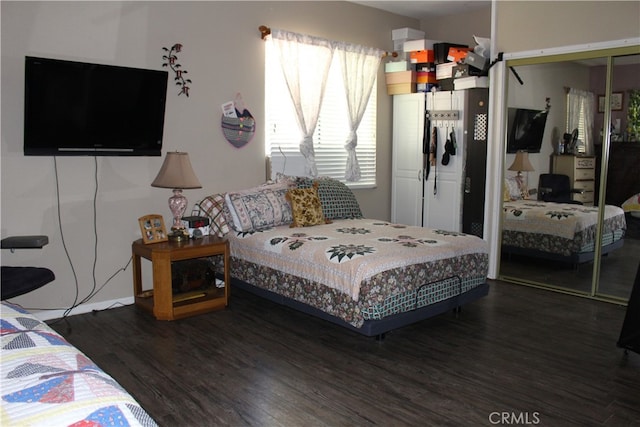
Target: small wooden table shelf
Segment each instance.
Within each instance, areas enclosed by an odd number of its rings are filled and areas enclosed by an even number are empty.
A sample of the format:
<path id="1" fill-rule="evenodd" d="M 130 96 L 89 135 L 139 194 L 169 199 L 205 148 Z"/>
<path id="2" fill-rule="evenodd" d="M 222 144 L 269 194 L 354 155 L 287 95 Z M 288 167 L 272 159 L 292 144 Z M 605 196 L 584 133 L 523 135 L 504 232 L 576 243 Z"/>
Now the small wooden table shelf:
<path id="1" fill-rule="evenodd" d="M 228 304 L 230 282 L 229 265 L 229 241 L 213 236 L 206 236 L 200 239 L 193 239 L 183 242 L 165 242 L 149 244 L 144 244 L 142 239 L 135 240 L 132 245 L 133 265 L 133 280 L 135 304 L 145 310 L 150 312 L 159 320 L 173 320 L 207 312 L 225 308 Z M 207 257 L 221 254 L 224 258 L 224 288 L 218 288 L 214 285 L 211 289 L 199 290 L 185 295 L 179 294 L 174 297 L 172 289 L 171 262 Z M 141 257 L 151 261 L 153 270 L 153 291 L 142 291 Z"/>

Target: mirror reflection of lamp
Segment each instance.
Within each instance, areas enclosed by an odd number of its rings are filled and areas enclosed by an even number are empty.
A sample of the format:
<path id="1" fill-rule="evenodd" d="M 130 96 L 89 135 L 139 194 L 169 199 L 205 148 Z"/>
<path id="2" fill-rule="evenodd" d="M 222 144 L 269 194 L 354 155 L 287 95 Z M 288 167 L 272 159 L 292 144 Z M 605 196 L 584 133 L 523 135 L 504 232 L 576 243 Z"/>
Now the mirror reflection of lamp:
<path id="1" fill-rule="evenodd" d="M 528 152 L 520 150 L 521 151 L 516 152 L 515 158 L 508 170 L 513 171 L 517 171 L 516 179 L 518 186 L 521 191 L 524 189 L 528 189 L 528 175 L 523 176 L 522 172 L 527 172 L 535 170 L 531 164 L 528 158 Z"/>
<path id="2" fill-rule="evenodd" d="M 200 183 L 194 172 L 189 159 L 188 152 L 168 152 L 157 176 L 151 184 L 154 187 L 173 189 L 173 195 L 169 199 L 169 206 L 174 219 L 171 231 L 168 236 L 170 240 L 177 241 L 185 240 L 189 238 L 188 232 L 182 223 L 182 218 L 187 206 L 187 199 L 182 193 L 182 189 L 193 189 L 202 188 Z"/>

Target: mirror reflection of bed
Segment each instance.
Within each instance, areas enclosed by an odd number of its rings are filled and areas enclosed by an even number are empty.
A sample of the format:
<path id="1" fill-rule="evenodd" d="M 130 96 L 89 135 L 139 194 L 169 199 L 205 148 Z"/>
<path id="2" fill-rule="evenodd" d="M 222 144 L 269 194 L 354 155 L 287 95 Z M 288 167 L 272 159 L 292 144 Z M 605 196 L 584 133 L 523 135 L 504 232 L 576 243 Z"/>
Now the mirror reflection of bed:
<path id="1" fill-rule="evenodd" d="M 606 58 L 586 61 L 569 61 L 517 66 L 517 72 L 525 84 L 521 86 L 513 76 L 509 77 L 507 108 L 544 109 L 547 96 L 550 107 L 540 152 L 528 152 L 528 160 L 533 168 L 518 174 L 525 178 L 528 200 L 518 201 L 505 197 L 503 204 L 503 221 L 508 214 L 530 217 L 529 207 L 522 208 L 518 203 L 538 204 L 540 192 L 538 181 L 541 174 L 556 173 L 554 163 L 560 153 L 560 145 L 567 130 L 567 88 L 576 88 L 594 93 L 596 101 L 593 114 L 594 142 L 591 153 L 573 152 L 569 155 L 590 155 L 594 163 L 591 199 L 582 205 L 557 205 L 558 213 L 572 210 L 597 210 L 601 204 L 606 205 L 605 212 L 616 208 L 624 220 L 617 219 L 618 234 L 625 233 L 616 246 L 610 246 L 600 258 L 599 262 L 586 254 L 561 257 L 556 253 L 548 254 L 514 250 L 510 246 L 515 238 L 509 224 L 503 222 L 503 250 L 501 254 L 500 277 L 511 282 L 536 286 L 608 300 L 626 302 L 630 295 L 636 270 L 640 262 L 640 167 L 640 141 L 628 133 L 627 110 L 632 89 L 640 92 L 637 79 L 640 63 L 637 55 L 631 57 L 615 57 L 612 87 L 614 92 L 623 92 L 623 110 L 611 112 L 612 132 L 604 203 L 599 200 L 601 161 L 603 157 L 601 132 L 604 114 L 598 111 L 597 97 L 604 93 L 606 77 Z M 505 178 L 512 181 L 517 180 L 518 171 L 512 167 L 516 159 L 516 153 L 506 153 L 505 158 Z M 614 239 L 611 225 L 603 227 L 603 244 L 607 244 L 609 238 Z M 553 247 L 553 242 L 536 243 L 543 248 Z M 587 195 L 577 191 L 573 198 L 580 200 Z M 578 146 L 583 135 L 578 135 Z M 573 161 L 563 156 L 562 161 Z M 510 190 L 507 183 L 505 193 Z"/>

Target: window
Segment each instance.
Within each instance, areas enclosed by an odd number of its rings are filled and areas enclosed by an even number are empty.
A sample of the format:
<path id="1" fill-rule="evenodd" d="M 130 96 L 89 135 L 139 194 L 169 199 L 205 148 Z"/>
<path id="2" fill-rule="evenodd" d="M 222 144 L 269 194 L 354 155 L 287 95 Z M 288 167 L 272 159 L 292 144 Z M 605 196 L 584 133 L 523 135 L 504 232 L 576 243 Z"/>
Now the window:
<path id="1" fill-rule="evenodd" d="M 579 108 L 577 129 L 578 129 L 579 140 L 583 142 L 576 145 L 575 149 L 577 150 L 577 154 L 583 154 L 587 151 L 584 142 L 584 136 L 586 135 L 585 128 L 585 114 L 584 103 L 580 103 Z M 566 125 L 567 133 L 570 133 L 574 130 L 570 128 L 570 114 L 567 114 Z M 567 95 L 567 103 L 571 102 L 570 101 L 570 95 Z"/>
<path id="2" fill-rule="evenodd" d="M 573 151 L 577 154 L 593 154 L 594 135 L 593 134 L 593 117 L 595 113 L 595 98 L 593 93 L 586 91 L 572 88 L 568 90 L 566 98 L 567 111 L 566 118 L 566 133 L 572 133 L 576 128 L 578 132 L 578 141 Z"/>
<path id="3" fill-rule="evenodd" d="M 329 74 L 318 121 L 313 138 L 318 176 L 329 176 L 344 182 L 352 188 L 373 188 L 376 184 L 376 131 L 377 81 L 371 93 L 366 111 L 357 131 L 358 143 L 356 150 L 361 172 L 361 179 L 356 182 L 346 182 L 345 175 L 347 152 L 344 146 L 348 138 L 349 130 L 344 86 L 341 74 L 341 65 L 337 55 L 334 55 Z M 270 43 L 266 43 L 265 62 L 265 108 L 266 116 L 265 131 L 266 155 L 271 157 L 272 169 L 272 178 L 278 171 L 290 175 L 304 175 L 304 159 L 299 148 L 301 138 L 290 96 L 277 57 Z M 305 70 L 299 70 L 303 76 Z M 312 80 L 306 84 L 315 84 Z"/>

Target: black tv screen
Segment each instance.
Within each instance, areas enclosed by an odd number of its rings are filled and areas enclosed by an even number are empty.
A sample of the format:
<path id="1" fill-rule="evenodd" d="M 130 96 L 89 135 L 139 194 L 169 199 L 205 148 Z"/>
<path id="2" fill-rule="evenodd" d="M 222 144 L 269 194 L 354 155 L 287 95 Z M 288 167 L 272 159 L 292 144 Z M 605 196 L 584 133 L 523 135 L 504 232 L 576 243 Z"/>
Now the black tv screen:
<path id="1" fill-rule="evenodd" d="M 28 155 L 161 156 L 168 72 L 163 71 L 42 58 L 25 57 L 24 155 Z"/>
<path id="2" fill-rule="evenodd" d="M 539 153 L 541 149 L 546 122 L 548 114 L 548 110 L 537 110 L 517 108 L 508 108 L 508 130 L 507 153 L 515 153 L 518 151 L 526 151 L 532 153 Z"/>

